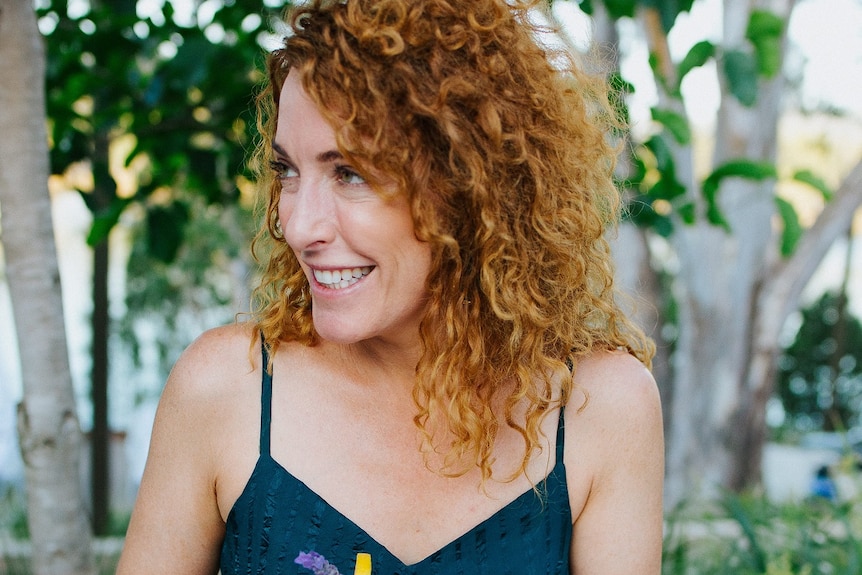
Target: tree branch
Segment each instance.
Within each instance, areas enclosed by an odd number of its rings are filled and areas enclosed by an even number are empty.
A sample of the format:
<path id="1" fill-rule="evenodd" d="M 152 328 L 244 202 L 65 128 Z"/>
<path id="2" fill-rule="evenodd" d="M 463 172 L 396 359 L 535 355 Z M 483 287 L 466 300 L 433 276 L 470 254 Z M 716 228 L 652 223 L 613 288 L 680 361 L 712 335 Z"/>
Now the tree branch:
<path id="1" fill-rule="evenodd" d="M 829 249 L 839 236 L 849 229 L 856 211 L 862 204 L 862 158 L 841 183 L 832 201 L 828 202 L 815 222 L 803 236 L 792 256 L 778 263 L 765 281 L 759 300 L 761 315 L 768 323 L 754 343 L 758 348 L 762 337 L 770 338 L 769 330 L 779 330 L 784 321 L 797 305 L 799 297 Z"/>

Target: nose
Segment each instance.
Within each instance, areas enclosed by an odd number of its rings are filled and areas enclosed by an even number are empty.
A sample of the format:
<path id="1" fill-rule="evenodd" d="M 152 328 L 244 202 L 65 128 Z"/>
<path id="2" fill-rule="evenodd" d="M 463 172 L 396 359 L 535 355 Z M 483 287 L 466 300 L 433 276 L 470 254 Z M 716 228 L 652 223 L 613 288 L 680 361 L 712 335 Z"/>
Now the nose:
<path id="1" fill-rule="evenodd" d="M 335 235 L 336 222 L 333 199 L 328 191 L 322 186 L 312 180 L 306 180 L 299 183 L 295 189 L 288 192 L 282 192 L 279 202 L 279 216 L 285 241 L 295 250 L 299 251 L 317 248 L 332 242 Z"/>

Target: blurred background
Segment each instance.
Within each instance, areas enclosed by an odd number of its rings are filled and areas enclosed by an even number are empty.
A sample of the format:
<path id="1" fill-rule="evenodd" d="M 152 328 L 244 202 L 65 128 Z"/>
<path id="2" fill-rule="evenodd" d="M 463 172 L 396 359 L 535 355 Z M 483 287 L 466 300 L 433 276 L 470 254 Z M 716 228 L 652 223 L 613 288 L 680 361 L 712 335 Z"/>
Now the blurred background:
<path id="1" fill-rule="evenodd" d="M 543 36 L 548 45 L 573 49 L 613 78 L 617 111 L 628 120 L 617 171 L 627 213 L 613 240 L 619 283 L 635 297 L 626 304 L 658 344 L 653 371 L 662 391 L 667 448 L 665 573 L 862 573 L 862 496 L 859 492 L 862 445 L 862 259 L 857 212 L 862 195 L 862 0 L 555 0 L 536 8 L 535 19 L 561 29 Z M 24 3 L 45 52 L 14 45 L 0 13 L 0 63 L 29 62 L 45 81 L 42 124 L 48 127 L 47 167 L 40 190 L 0 185 L 0 574 L 40 572 L 38 555 L 45 544 L 32 527 L 51 504 L 28 505 L 25 488 L 45 489 L 25 471 L 22 455 L 28 448 L 16 430 L 16 406 L 55 391 L 67 399 L 83 435 L 73 459 L 92 550 L 85 551 L 86 572 L 111 572 L 141 476 L 157 399 L 170 367 L 184 347 L 204 329 L 232 321 L 246 310 L 257 270 L 247 248 L 256 227 L 253 178 L 247 162 L 255 137 L 253 96 L 260 83 L 265 52 L 279 46 L 285 3 L 269 0 L 38 0 Z M 56 246 L 56 257 L 38 260 L 59 272 L 62 289 L 46 294 L 27 289 L 26 267 L 39 239 Z M 51 198 L 43 215 L 54 237 L 18 230 L 16 210 L 41 195 Z M 27 371 L 44 361 L 39 329 L 65 336 L 51 382 Z M 23 311 L 31 306 L 60 310 L 52 324 L 34 320 Z M 0 97 L 0 118 L 21 114 Z"/>

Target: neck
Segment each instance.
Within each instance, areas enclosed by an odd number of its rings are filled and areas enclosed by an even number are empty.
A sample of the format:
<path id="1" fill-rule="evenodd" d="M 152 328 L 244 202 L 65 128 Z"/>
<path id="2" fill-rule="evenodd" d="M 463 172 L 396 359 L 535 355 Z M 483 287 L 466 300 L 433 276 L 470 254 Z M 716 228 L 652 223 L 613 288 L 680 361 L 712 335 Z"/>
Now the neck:
<path id="1" fill-rule="evenodd" d="M 361 375 L 357 379 L 366 381 L 368 385 L 406 388 L 412 395 L 412 391 L 417 365 L 423 349 L 418 336 L 412 341 L 395 343 L 389 340 L 375 339 L 350 344 L 320 343 L 322 349 L 331 360 L 339 363 L 346 371 Z"/>

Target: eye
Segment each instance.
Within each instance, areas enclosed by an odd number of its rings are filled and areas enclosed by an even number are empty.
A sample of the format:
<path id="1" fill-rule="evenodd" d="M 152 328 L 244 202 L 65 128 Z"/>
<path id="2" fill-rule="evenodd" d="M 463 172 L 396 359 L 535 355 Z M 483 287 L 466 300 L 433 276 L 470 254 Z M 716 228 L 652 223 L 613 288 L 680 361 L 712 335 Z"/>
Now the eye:
<path id="1" fill-rule="evenodd" d="M 282 180 L 298 176 L 298 172 L 291 166 L 284 162 L 274 160 L 270 162 L 270 166 L 274 173 L 276 178 Z"/>
<path id="2" fill-rule="evenodd" d="M 362 185 L 366 184 L 366 180 L 354 170 L 347 166 L 336 166 L 336 176 L 338 181 L 346 185 Z"/>

